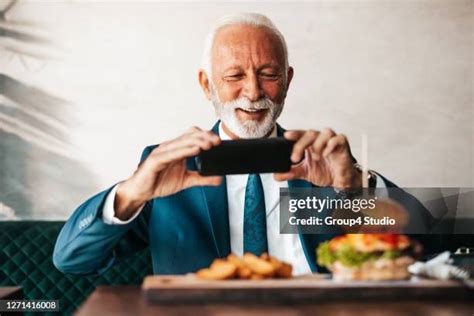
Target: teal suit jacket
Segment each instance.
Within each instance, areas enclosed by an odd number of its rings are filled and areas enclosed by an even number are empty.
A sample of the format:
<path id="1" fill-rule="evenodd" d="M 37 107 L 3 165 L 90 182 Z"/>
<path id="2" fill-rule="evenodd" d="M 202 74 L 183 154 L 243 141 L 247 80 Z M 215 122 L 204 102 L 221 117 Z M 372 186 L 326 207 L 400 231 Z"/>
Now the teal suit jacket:
<path id="1" fill-rule="evenodd" d="M 220 186 L 203 186 L 186 189 L 167 197 L 154 199 L 147 202 L 142 211 L 132 222 L 124 225 L 108 225 L 102 221 L 102 208 L 108 194 L 113 187 L 97 194 L 79 206 L 61 230 L 54 249 L 53 262 L 58 269 L 66 273 L 81 274 L 89 274 L 102 273 L 118 259 L 148 246 L 150 247 L 153 264 L 154 274 L 186 274 L 207 266 L 216 258 L 222 258 L 231 253 L 226 185 L 225 179 Z M 315 255 L 315 249 L 319 243 L 332 238 L 335 234 L 299 234 L 307 261 L 313 273 L 318 271 Z M 312 187 L 311 183 L 301 180 L 288 181 L 289 187 Z M 142 162 L 157 145 L 146 147 L 141 158 Z M 190 158 L 187 162 L 188 169 L 196 170 L 194 159 Z M 218 122 L 211 130 L 218 135 Z M 278 126 L 277 132 L 280 137 L 284 131 Z"/>

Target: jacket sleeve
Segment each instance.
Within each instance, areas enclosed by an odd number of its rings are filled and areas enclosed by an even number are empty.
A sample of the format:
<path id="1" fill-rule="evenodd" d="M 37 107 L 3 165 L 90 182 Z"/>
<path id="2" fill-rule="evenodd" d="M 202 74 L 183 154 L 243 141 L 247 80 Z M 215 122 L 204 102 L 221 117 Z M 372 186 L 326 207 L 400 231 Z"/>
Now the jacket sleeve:
<path id="1" fill-rule="evenodd" d="M 409 218 L 409 222 L 406 228 L 406 232 L 417 232 L 417 234 L 422 234 L 429 233 L 432 227 L 433 227 L 434 219 L 431 213 L 417 198 L 400 188 L 392 182 L 387 179 L 379 174 L 377 174 L 377 177 L 384 181 L 386 188 L 388 188 L 389 197 L 393 200 L 401 204 L 408 212 Z"/>
<path id="2" fill-rule="evenodd" d="M 113 187 L 112 187 L 90 198 L 77 208 L 62 228 L 56 242 L 53 254 L 53 262 L 57 269 L 65 273 L 84 275 L 89 274 L 99 274 L 105 272 L 118 259 L 145 248 L 148 246 L 148 220 L 152 205 L 152 201 L 147 202 L 138 216 L 130 223 L 123 225 L 110 225 L 103 222 L 102 215 L 102 209 L 107 196 Z M 143 151 L 141 161 L 143 161 L 156 146 L 149 146 Z"/>

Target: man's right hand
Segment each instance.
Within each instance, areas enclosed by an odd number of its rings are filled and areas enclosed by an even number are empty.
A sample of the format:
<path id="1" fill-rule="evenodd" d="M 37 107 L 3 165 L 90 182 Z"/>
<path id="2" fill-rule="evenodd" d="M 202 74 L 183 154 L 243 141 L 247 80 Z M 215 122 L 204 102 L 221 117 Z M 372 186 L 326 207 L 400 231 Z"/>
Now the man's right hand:
<path id="1" fill-rule="evenodd" d="M 120 184 L 117 190 L 114 203 L 115 215 L 119 220 L 126 220 L 133 216 L 137 209 L 147 201 L 157 197 L 162 197 L 170 195 L 192 186 L 215 185 L 219 185 L 222 181 L 222 177 L 218 176 L 206 177 L 200 175 L 195 171 L 188 171 L 186 165 L 186 158 L 197 155 L 202 151 L 208 150 L 214 146 L 219 145 L 221 141 L 217 135 L 209 131 L 204 131 L 197 127 L 192 127 L 188 131 L 178 138 L 163 143 L 153 150 L 145 160 L 140 165 L 133 175 L 128 179 Z"/>

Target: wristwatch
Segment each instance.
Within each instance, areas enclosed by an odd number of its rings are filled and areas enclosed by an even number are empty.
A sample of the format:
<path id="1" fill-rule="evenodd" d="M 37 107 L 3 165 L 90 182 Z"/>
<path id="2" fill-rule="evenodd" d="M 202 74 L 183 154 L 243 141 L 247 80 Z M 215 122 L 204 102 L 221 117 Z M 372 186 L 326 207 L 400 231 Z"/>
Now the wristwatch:
<path id="1" fill-rule="evenodd" d="M 360 188 L 350 189 L 338 189 L 334 188 L 335 191 L 338 197 L 345 199 L 348 198 L 354 198 L 354 197 L 362 195 L 364 192 L 364 190 L 361 186 Z M 377 177 L 375 173 L 369 170 L 368 173 L 368 187 L 371 188 L 375 188 L 376 186 L 377 181 Z M 361 165 L 357 163 L 352 164 L 359 172 L 363 173 L 363 169 Z"/>
<path id="2" fill-rule="evenodd" d="M 368 184 L 369 188 L 375 188 L 377 183 L 377 177 L 375 173 L 370 170 L 369 169 L 367 173 L 368 175 Z M 363 173 L 363 169 L 361 165 L 357 163 L 354 163 L 353 165 L 355 169 L 356 169 L 360 172 Z"/>

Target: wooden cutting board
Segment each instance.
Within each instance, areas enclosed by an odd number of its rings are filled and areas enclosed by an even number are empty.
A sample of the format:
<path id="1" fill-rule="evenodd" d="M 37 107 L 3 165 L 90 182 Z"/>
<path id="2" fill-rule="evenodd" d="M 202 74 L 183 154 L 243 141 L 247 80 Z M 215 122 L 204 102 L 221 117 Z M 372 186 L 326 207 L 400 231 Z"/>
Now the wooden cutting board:
<path id="1" fill-rule="evenodd" d="M 210 281 L 197 279 L 194 274 L 182 275 L 152 276 L 146 277 L 142 285 L 142 291 L 145 298 L 148 302 L 174 304 L 212 302 L 243 302 L 290 303 L 323 300 L 380 299 L 474 299 L 474 290 L 454 281 L 445 281 L 414 278 L 410 280 L 400 281 L 371 282 L 365 281 L 341 282 L 330 279 L 329 275 L 319 274 L 308 275 L 287 279 L 245 280 Z"/>

